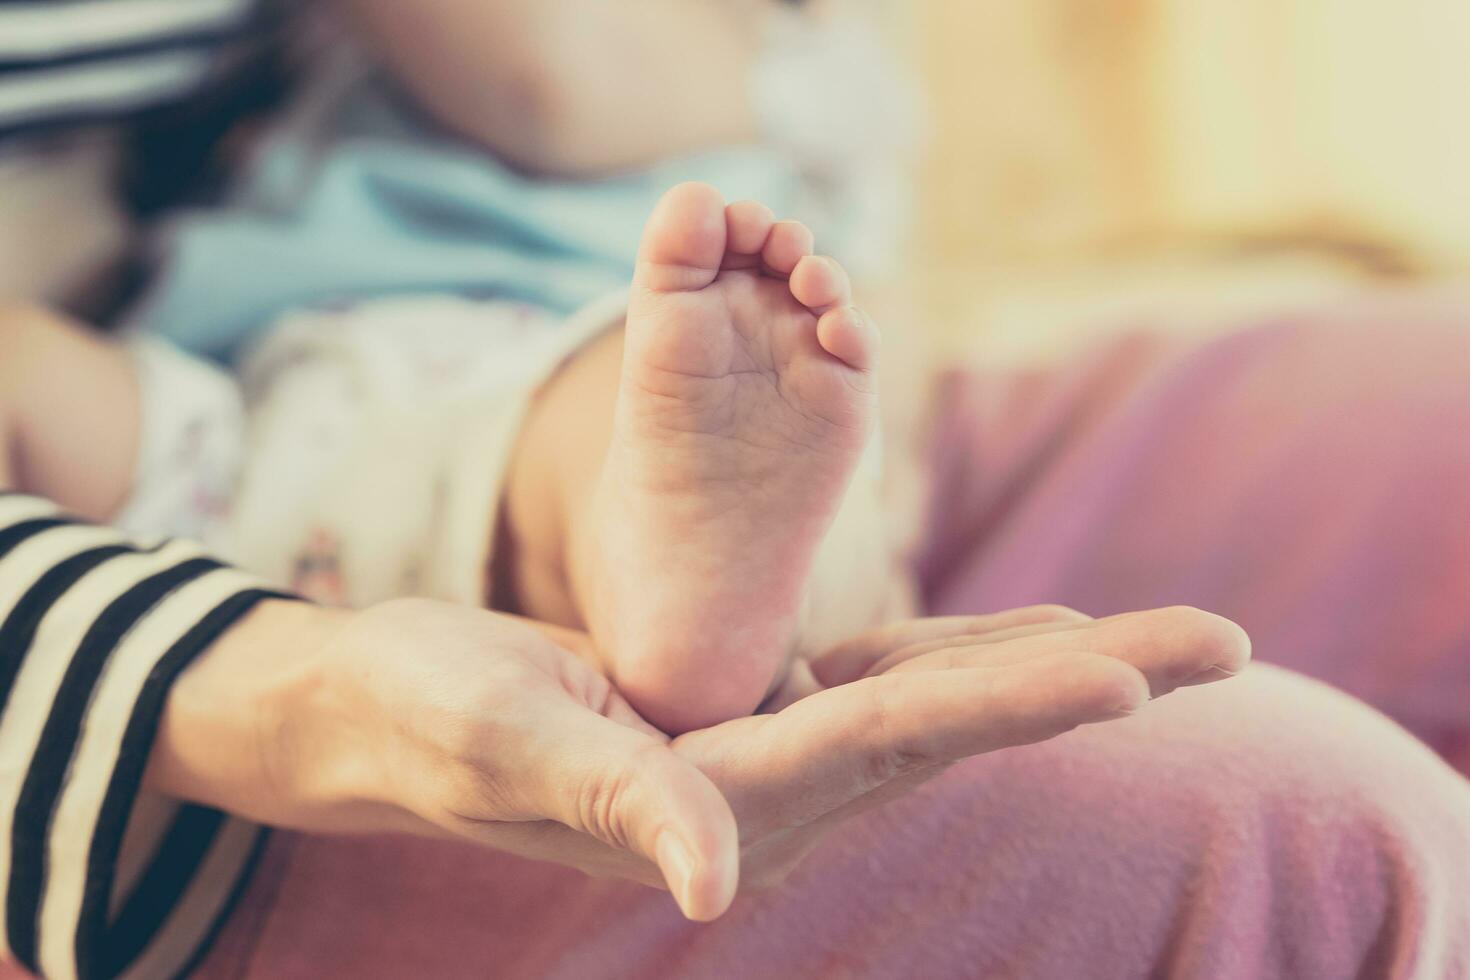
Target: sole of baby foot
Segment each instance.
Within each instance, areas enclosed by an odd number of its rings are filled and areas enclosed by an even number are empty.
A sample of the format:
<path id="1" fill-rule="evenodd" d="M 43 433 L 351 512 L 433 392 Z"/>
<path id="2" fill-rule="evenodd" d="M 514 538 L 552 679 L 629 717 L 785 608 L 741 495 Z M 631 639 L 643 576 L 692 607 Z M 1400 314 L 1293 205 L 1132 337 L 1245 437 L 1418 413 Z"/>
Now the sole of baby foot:
<path id="1" fill-rule="evenodd" d="M 846 273 L 834 260 L 814 254 L 811 232 L 750 201 L 727 205 L 712 187 L 686 183 L 666 194 L 647 224 L 631 293 L 611 441 L 590 508 L 582 599 L 591 630 L 621 691 L 651 721 L 672 733 L 703 727 L 753 712 L 778 680 L 790 651 L 812 562 L 874 427 L 877 336 L 871 322 L 853 305 Z"/>

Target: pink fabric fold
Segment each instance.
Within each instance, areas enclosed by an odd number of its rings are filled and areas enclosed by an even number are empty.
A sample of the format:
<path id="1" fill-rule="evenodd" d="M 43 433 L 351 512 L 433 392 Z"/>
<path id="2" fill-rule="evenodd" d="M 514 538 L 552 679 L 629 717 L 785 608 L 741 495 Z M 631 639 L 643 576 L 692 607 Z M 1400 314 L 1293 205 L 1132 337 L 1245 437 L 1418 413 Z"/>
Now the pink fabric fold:
<path id="1" fill-rule="evenodd" d="M 1136 334 L 1059 370 L 1012 378 L 960 373 L 946 379 L 935 463 L 946 506 L 932 520 L 921 571 L 934 612 L 981 611 L 1044 601 L 1067 603 L 1094 615 L 1177 602 L 1200 606 L 1240 621 L 1252 636 L 1257 657 L 1324 679 L 1385 711 L 1462 766 L 1470 766 L 1470 433 L 1470 293 L 1363 298 L 1350 306 L 1255 327 L 1203 345 Z"/>

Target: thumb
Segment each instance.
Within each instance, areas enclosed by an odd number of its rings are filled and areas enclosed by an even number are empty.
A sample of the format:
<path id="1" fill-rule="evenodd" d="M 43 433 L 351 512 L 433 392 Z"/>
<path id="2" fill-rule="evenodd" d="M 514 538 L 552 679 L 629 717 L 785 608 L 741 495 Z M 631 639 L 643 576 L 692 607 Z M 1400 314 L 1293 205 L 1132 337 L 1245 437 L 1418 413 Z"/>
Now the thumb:
<path id="1" fill-rule="evenodd" d="M 547 817 L 654 862 L 686 917 L 699 921 L 714 920 L 729 907 L 739 883 L 739 847 L 736 821 L 728 802 L 707 775 L 672 750 L 664 737 L 631 728 L 577 705 L 568 705 L 541 730 L 548 735 L 539 741 L 534 770 L 540 773 L 538 798 L 530 801 Z"/>

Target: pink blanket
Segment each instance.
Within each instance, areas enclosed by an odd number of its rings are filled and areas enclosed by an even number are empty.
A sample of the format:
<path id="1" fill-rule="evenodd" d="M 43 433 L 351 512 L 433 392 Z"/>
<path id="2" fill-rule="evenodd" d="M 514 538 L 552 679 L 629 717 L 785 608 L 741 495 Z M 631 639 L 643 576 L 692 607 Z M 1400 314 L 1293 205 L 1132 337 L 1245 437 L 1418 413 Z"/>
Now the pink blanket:
<path id="1" fill-rule="evenodd" d="M 1265 665 L 1223 684 L 1178 692 L 1133 718 L 966 763 L 916 795 L 852 822 L 814 853 L 786 889 L 740 900 L 726 918 L 708 927 L 686 924 L 661 894 L 460 846 L 397 839 L 331 840 L 281 834 L 205 966 L 206 975 L 257 978 L 395 976 L 502 977 L 1441 977 L 1470 976 L 1470 784 L 1386 717 L 1314 681 Z M 1470 769 L 1470 316 L 1466 302 L 1402 301 L 1252 329 L 1201 347 L 1131 338 L 1059 370 L 1024 376 L 955 375 L 946 380 L 935 454 L 940 500 L 921 566 L 927 595 L 936 612 L 975 611 L 1057 600 L 1097 614 L 1184 601 L 1237 617 L 1254 635 L 1258 657 L 1324 679 L 1381 709 L 1462 766 Z"/>
<path id="2" fill-rule="evenodd" d="M 947 383 L 935 464 L 945 507 L 930 529 L 922 571 L 931 608 L 939 613 L 1005 608 L 1040 601 L 1061 602 L 1095 614 L 1173 603 L 1195 604 L 1238 620 L 1253 637 L 1256 657 L 1320 678 L 1380 708 L 1470 773 L 1470 292 L 1365 300 L 1307 318 L 1262 325 L 1202 346 L 1133 336 L 1057 372 L 998 379 L 956 374 Z"/>

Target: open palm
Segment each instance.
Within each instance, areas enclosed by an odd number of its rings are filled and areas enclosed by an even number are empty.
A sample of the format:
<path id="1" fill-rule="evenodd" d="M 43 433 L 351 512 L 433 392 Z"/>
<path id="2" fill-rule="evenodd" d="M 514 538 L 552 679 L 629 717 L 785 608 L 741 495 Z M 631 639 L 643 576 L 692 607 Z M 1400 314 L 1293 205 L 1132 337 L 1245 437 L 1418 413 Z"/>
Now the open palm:
<path id="1" fill-rule="evenodd" d="M 1249 658 L 1249 641 L 1239 627 L 1217 616 L 1181 607 L 1093 619 L 1061 607 L 1041 606 L 985 616 L 921 619 L 886 627 L 841 645 L 813 661 L 780 710 L 735 720 L 669 740 L 639 718 L 589 667 L 561 664 L 575 676 L 581 711 L 593 706 L 600 747 L 585 759 L 598 773 L 578 781 L 573 804 L 547 810 L 548 819 L 488 817 L 473 834 L 495 847 L 600 873 L 671 887 L 687 916 L 710 920 L 725 911 L 739 886 L 758 887 L 780 882 L 836 823 L 907 792 L 966 757 L 1048 739 L 1078 726 L 1122 717 L 1178 687 L 1223 679 L 1242 669 Z M 565 648 L 585 650 L 585 636 L 546 629 Z M 666 832 L 678 836 L 683 854 L 664 848 Z"/>

